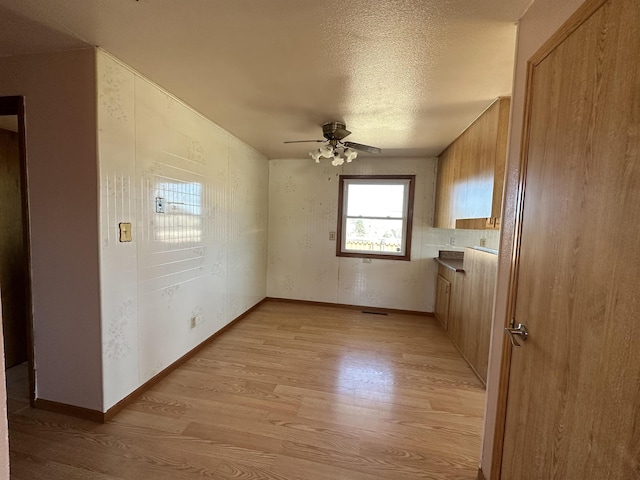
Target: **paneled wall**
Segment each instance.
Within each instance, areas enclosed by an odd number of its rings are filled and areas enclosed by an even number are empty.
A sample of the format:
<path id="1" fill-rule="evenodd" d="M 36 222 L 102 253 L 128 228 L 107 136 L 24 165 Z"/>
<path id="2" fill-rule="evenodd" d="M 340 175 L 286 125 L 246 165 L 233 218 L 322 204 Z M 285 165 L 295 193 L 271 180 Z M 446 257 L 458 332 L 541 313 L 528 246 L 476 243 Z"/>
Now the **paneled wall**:
<path id="1" fill-rule="evenodd" d="M 456 249 L 480 244 L 480 238 L 490 239 L 487 246 L 497 246 L 498 236 L 497 232 L 465 231 L 432 228 L 437 159 L 414 158 L 390 159 L 363 156 L 341 167 L 332 167 L 328 161 L 316 165 L 311 159 L 270 160 L 268 296 L 282 298 L 432 312 L 435 301 L 435 284 L 437 267 L 433 259 L 440 249 Z M 337 223 L 338 174 L 416 174 L 416 186 L 411 261 L 383 260 L 374 259 L 368 264 L 357 258 L 335 257 L 335 241 L 329 240 L 329 232 L 336 232 Z"/>
<path id="2" fill-rule="evenodd" d="M 99 50 L 97 59 L 100 189 L 101 279 L 104 386 L 104 411 L 108 408 L 266 296 L 266 278 L 268 199 L 268 163 L 263 156 L 104 52 Z M 119 225 L 122 221 L 132 223 L 132 242 L 119 242 Z M 156 213 L 156 197 L 164 199 L 164 213 Z"/>

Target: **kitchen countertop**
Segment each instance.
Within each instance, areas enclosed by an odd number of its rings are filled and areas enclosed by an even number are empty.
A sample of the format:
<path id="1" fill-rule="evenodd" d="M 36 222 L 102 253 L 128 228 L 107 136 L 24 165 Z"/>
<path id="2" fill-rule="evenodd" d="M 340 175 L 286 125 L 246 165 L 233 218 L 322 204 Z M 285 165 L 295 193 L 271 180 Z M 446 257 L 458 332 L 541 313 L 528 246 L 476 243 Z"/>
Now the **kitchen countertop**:
<path id="1" fill-rule="evenodd" d="M 456 272 L 465 272 L 463 264 L 464 260 L 464 251 L 444 250 L 439 250 L 439 256 L 435 258 L 436 262 L 445 267 Z M 497 250 L 479 246 L 469 247 L 486 253 L 497 255 L 499 250 Z"/>
<path id="2" fill-rule="evenodd" d="M 445 251 L 441 250 L 438 257 L 435 258 L 435 261 L 447 268 L 448 268 L 456 272 L 464 272 L 463 266 L 464 252 L 458 251 Z"/>
<path id="3" fill-rule="evenodd" d="M 478 246 L 474 246 L 473 249 L 476 250 L 492 254 L 496 255 L 498 254 L 498 250 L 492 249 L 485 247 Z"/>

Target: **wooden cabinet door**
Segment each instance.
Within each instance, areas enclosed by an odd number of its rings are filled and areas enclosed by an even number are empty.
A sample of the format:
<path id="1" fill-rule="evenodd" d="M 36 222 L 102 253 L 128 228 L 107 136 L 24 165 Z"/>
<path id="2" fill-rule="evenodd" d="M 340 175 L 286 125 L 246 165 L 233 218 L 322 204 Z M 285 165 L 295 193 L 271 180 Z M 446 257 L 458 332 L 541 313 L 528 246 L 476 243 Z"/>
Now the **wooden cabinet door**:
<path id="1" fill-rule="evenodd" d="M 484 229 L 484 219 L 500 216 L 505 163 L 510 101 L 509 97 L 501 97 L 491 106 L 439 156 L 437 177 L 434 225 L 437 228 L 461 228 Z M 456 222 L 462 219 L 474 221 L 464 223 L 458 226 Z"/>
<path id="2" fill-rule="evenodd" d="M 531 62 L 523 170 L 523 197 L 514 322 L 526 324 L 530 337 L 521 347 L 512 347 L 501 479 L 506 480 L 623 480 L 640 478 L 640 289 L 640 2 L 636 0 L 587 1 L 578 13 Z"/>
<path id="3" fill-rule="evenodd" d="M 464 331 L 459 348 L 481 380 L 486 384 L 495 289 L 497 272 L 497 255 L 468 248 L 465 251 L 464 267 L 465 273 L 465 285 L 462 304 L 463 312 Z"/>
<path id="4" fill-rule="evenodd" d="M 455 228 L 455 213 L 456 207 L 455 205 L 456 199 L 454 195 L 456 168 L 456 163 L 457 159 L 454 153 L 454 146 L 452 145 L 439 157 L 436 184 L 436 206 L 434 212 L 434 228 Z"/>
<path id="5" fill-rule="evenodd" d="M 444 328 L 447 329 L 448 323 L 449 311 L 451 292 L 451 284 L 442 276 L 438 274 L 437 279 L 436 296 L 435 315 L 439 320 Z"/>

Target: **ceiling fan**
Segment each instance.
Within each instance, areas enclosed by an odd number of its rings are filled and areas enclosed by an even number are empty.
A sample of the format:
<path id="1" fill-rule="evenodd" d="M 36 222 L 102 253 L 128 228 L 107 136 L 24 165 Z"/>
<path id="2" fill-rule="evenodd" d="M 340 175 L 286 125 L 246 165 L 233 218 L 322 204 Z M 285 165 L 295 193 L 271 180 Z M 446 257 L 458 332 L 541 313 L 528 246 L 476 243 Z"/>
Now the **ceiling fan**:
<path id="1" fill-rule="evenodd" d="M 357 157 L 357 151 L 362 151 L 375 154 L 382 153 L 380 148 L 342 140 L 352 133 L 346 129 L 346 125 L 341 122 L 329 122 L 322 125 L 324 140 L 312 140 L 286 141 L 283 143 L 305 143 L 309 142 L 320 143 L 326 142 L 327 143 L 315 151 L 309 153 L 316 163 L 320 163 L 320 157 L 331 158 L 333 156 L 332 165 L 337 166 L 342 165 L 346 159 L 348 164 Z"/>

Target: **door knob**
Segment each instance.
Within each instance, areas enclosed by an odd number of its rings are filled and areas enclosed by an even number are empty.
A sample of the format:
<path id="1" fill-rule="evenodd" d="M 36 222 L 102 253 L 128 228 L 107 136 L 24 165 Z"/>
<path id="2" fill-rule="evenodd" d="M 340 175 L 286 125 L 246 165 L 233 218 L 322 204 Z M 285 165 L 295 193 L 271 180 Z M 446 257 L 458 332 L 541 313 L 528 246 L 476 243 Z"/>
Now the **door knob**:
<path id="1" fill-rule="evenodd" d="M 505 328 L 505 331 L 509 336 L 510 341 L 513 347 L 521 346 L 516 337 L 519 336 L 522 341 L 526 341 L 528 337 L 528 332 L 525 326 L 520 323 L 514 328 Z"/>

